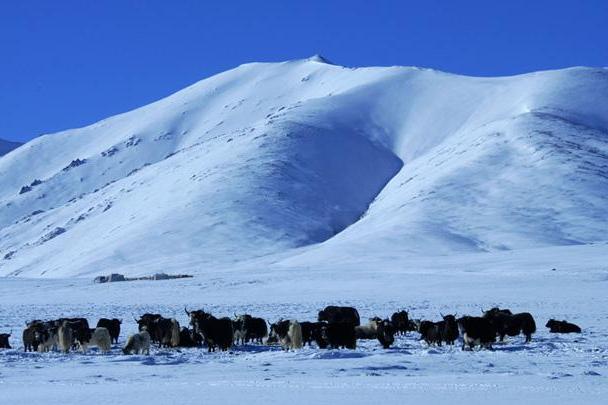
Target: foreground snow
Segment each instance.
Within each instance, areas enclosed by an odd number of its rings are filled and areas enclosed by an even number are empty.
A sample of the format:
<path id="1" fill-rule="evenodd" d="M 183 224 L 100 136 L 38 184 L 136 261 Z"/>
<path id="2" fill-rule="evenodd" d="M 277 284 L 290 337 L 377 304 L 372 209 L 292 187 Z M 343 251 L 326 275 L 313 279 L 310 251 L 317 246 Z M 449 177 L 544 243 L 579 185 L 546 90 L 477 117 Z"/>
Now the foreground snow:
<path id="1" fill-rule="evenodd" d="M 459 255 L 432 258 L 382 257 L 361 253 L 358 263 L 329 263 L 312 267 L 288 266 L 285 261 L 268 267 L 254 264 L 230 270 L 211 268 L 194 279 L 94 284 L 88 279 L 0 279 L 0 330 L 16 332 L 11 342 L 17 349 L 0 351 L 0 395 L 3 403 L 82 403 L 98 397 L 118 403 L 140 402 L 164 404 L 237 403 L 267 404 L 282 401 L 292 403 L 406 403 L 424 401 L 431 403 L 604 403 L 608 390 L 608 296 L 607 244 Z M 459 347 L 428 348 L 412 335 L 399 339 L 393 349 L 383 351 L 376 342 L 366 342 L 354 351 L 306 349 L 287 353 L 274 348 L 253 345 L 235 348 L 232 352 L 211 354 L 199 349 L 175 350 L 155 349 L 151 356 L 123 356 L 117 346 L 110 355 L 88 354 L 23 354 L 19 334 L 26 319 L 81 315 L 93 320 L 106 315 L 124 318 L 121 342 L 136 328 L 130 314 L 157 311 L 186 323 L 183 307 L 205 308 L 219 315 L 247 312 L 275 320 L 281 317 L 313 319 L 318 309 L 330 302 L 357 306 L 363 319 L 373 315 L 387 316 L 398 308 L 407 308 L 412 316 L 437 320 L 439 313 L 478 314 L 481 308 L 499 305 L 518 311 L 531 311 L 537 320 L 538 332 L 528 346 L 520 336 L 496 347 L 496 351 L 462 352 Z M 582 325 L 582 335 L 550 335 L 544 325 L 548 318 L 567 319 Z"/>

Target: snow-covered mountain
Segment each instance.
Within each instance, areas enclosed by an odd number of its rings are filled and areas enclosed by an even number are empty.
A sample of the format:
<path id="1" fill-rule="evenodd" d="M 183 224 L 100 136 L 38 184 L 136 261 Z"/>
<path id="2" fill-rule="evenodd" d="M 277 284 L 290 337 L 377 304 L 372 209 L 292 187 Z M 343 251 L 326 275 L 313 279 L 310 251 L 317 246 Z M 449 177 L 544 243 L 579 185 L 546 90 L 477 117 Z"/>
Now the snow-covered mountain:
<path id="1" fill-rule="evenodd" d="M 21 144 L 22 143 L 16 142 L 8 141 L 1 139 L 0 140 L 0 156 L 4 155 L 20 146 Z"/>
<path id="2" fill-rule="evenodd" d="M 148 274 L 157 270 L 202 273 L 210 266 L 225 266 L 264 256 L 259 265 L 278 264 L 301 266 L 356 259 L 361 250 L 387 256 L 409 254 L 430 255 L 590 243 L 608 238 L 608 69 L 576 68 L 497 78 L 475 78 L 410 67 L 348 68 L 330 64 L 320 57 L 297 61 L 247 64 L 199 82 L 160 101 L 83 128 L 39 137 L 0 159 L 0 274 L 55 277 L 107 273 Z"/>

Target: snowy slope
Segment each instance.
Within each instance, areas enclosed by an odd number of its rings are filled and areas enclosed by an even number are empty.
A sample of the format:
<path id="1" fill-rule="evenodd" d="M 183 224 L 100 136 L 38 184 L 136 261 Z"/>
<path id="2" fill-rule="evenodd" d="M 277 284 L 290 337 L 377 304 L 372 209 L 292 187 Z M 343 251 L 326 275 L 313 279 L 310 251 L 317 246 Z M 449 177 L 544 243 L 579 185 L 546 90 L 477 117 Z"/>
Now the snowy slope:
<path id="1" fill-rule="evenodd" d="M 279 261 L 283 265 L 298 266 L 334 260 L 351 261 L 362 248 L 381 255 L 473 252 L 588 243 L 607 239 L 608 219 L 608 69 L 576 68 L 501 78 L 474 78 L 409 67 L 351 69 L 329 64 L 318 58 L 288 62 L 247 64 L 202 81 L 160 101 L 83 128 L 40 137 L 0 159 L 0 275 L 50 276 L 81 276 L 118 271 L 130 274 L 147 274 L 158 270 L 197 273 L 266 255 L 260 266 Z"/>
<path id="2" fill-rule="evenodd" d="M 4 155 L 20 146 L 21 144 L 22 143 L 16 142 L 8 141 L 1 139 L 0 140 L 0 156 Z"/>

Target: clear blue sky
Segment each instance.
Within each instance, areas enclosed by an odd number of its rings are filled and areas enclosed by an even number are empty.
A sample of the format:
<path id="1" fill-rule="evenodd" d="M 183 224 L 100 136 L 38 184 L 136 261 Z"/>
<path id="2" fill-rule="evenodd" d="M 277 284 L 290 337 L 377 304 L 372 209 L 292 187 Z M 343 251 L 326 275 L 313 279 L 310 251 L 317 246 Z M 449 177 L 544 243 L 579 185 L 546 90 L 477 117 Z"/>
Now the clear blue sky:
<path id="1" fill-rule="evenodd" d="M 154 101 L 201 79 L 246 62 L 257 61 L 277 61 L 306 57 L 319 53 L 338 64 L 353 66 L 386 65 L 413 65 L 472 75 L 505 75 L 577 65 L 608 66 L 608 0 L 533 0 L 357 1 L 314 1 L 264 0 L 260 1 L 94 0 L 1 0 L 0 8 L 0 138 L 25 141 L 41 134 L 85 125 Z"/>

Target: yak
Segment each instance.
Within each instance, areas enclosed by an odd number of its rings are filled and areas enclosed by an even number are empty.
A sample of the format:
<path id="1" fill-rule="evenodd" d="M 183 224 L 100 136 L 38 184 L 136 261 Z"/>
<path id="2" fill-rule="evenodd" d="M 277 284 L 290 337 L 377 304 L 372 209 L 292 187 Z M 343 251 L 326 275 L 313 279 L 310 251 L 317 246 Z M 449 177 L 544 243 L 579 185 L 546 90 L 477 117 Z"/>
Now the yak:
<path id="1" fill-rule="evenodd" d="M 71 328 L 72 332 L 72 344 L 73 348 L 76 348 L 76 341 L 86 341 L 90 340 L 91 334 L 91 329 L 89 328 L 89 324 L 86 318 L 61 318 L 53 321 L 57 328 L 64 324 L 67 320 L 67 325 Z"/>
<path id="2" fill-rule="evenodd" d="M 47 352 L 54 348 L 56 348 L 58 344 L 58 328 L 55 324 L 55 322 L 46 322 L 34 325 L 34 340 L 38 342 L 37 351 L 42 352 Z"/>
<path id="3" fill-rule="evenodd" d="M 138 330 L 141 331 L 145 330 L 149 333 L 151 341 L 154 343 L 158 343 L 157 336 L 157 320 L 163 317 L 159 314 L 155 314 L 147 313 L 142 315 L 139 320 L 133 318 L 138 325 Z"/>
<path id="4" fill-rule="evenodd" d="M 59 327 L 57 333 L 58 340 L 58 344 L 60 348 L 63 353 L 68 353 L 73 343 L 73 331 L 69 324 L 69 321 L 65 320 Z"/>
<path id="5" fill-rule="evenodd" d="M 351 323 L 329 323 L 323 327 L 321 336 L 327 343 L 328 347 L 336 349 L 341 348 L 356 349 L 356 340 L 355 325 Z"/>
<path id="6" fill-rule="evenodd" d="M 98 327 L 91 330 L 91 337 L 88 341 L 82 342 L 78 342 L 81 350 L 85 354 L 89 346 L 97 346 L 100 352 L 105 354 L 111 350 L 112 337 L 108 329 L 104 327 Z"/>
<path id="7" fill-rule="evenodd" d="M 277 322 L 270 325 L 270 331 L 267 343 L 273 343 L 278 342 L 286 350 L 302 349 L 303 345 L 302 329 L 300 323 L 295 320 L 280 320 Z"/>
<path id="8" fill-rule="evenodd" d="M 464 316 L 458 319 L 457 322 L 458 328 L 463 337 L 462 351 L 467 349 L 471 350 L 476 346 L 492 349 L 492 343 L 494 343 L 496 339 L 496 330 L 493 324 L 488 319 L 481 317 Z"/>
<path id="9" fill-rule="evenodd" d="M 407 311 L 403 310 L 398 312 L 393 313 L 391 317 L 391 322 L 397 334 L 401 334 L 405 335 L 409 329 L 409 317 Z"/>
<path id="10" fill-rule="evenodd" d="M 122 320 L 115 318 L 111 319 L 105 318 L 101 318 L 97 323 L 96 327 L 102 327 L 107 329 L 111 337 L 112 342 L 118 343 L 118 339 L 120 332 Z"/>
<path id="11" fill-rule="evenodd" d="M 435 344 L 441 346 L 442 342 L 441 335 L 441 328 L 442 330 L 441 322 L 437 323 L 425 320 L 420 322 L 418 329 L 420 335 L 420 339 L 425 341 L 429 346 Z"/>
<path id="12" fill-rule="evenodd" d="M 496 307 L 487 311 L 483 311 L 483 317 L 489 320 L 490 322 L 496 330 L 497 336 L 499 336 L 501 342 L 504 341 L 504 336 L 516 336 L 522 333 L 524 334 L 526 343 L 531 342 L 532 334 L 536 332 L 536 324 L 532 315 L 527 312 L 513 314 L 509 309 L 500 309 Z"/>
<path id="13" fill-rule="evenodd" d="M 236 316 L 233 322 L 234 338 L 237 345 L 240 341 L 241 345 L 250 341 L 254 341 L 261 344 L 263 340 L 268 334 L 268 329 L 265 319 L 254 317 L 245 313 L 244 315 Z"/>
<path id="14" fill-rule="evenodd" d="M 311 322 L 305 321 L 300 323 L 302 331 L 302 337 L 304 345 L 308 344 L 310 346 L 314 340 L 316 343 L 318 339 L 321 335 L 321 328 L 327 323 L 323 322 Z"/>
<path id="15" fill-rule="evenodd" d="M 455 340 L 457 340 L 459 336 L 459 332 L 457 323 L 455 315 L 445 315 L 441 314 L 443 319 L 440 323 L 440 335 L 442 341 L 449 345 L 453 345 Z"/>
<path id="16" fill-rule="evenodd" d="M 386 319 L 377 323 L 377 338 L 380 343 L 384 349 L 388 349 L 394 342 L 394 337 L 396 330 L 392 322 Z"/>
<path id="17" fill-rule="evenodd" d="M 186 327 L 182 327 L 180 333 L 179 343 L 179 347 L 189 348 L 194 347 L 198 347 L 202 346 L 202 338 L 192 330 Z"/>
<path id="18" fill-rule="evenodd" d="M 360 317 L 358 312 L 355 308 L 351 307 L 328 306 L 322 310 L 318 314 L 318 321 L 320 322 L 324 321 L 330 324 L 339 323 L 346 323 L 351 324 L 354 326 L 360 326 Z"/>
<path id="19" fill-rule="evenodd" d="M 208 352 L 215 351 L 218 346 L 223 351 L 225 351 L 232 347 L 233 341 L 233 329 L 232 320 L 226 317 L 218 319 L 212 315 L 201 310 L 192 311 L 190 312 L 185 309 L 186 313 L 190 316 L 191 322 L 195 332 L 201 335 L 208 348 Z"/>
<path id="20" fill-rule="evenodd" d="M 4 333 L 0 334 L 0 348 L 8 349 L 12 349 L 11 348 L 9 341 L 10 336 L 12 335 L 12 331 L 9 333 Z"/>
<path id="21" fill-rule="evenodd" d="M 26 328 L 23 331 L 22 335 L 22 339 L 24 347 L 24 352 L 33 351 L 38 351 L 38 346 L 40 342 L 36 339 L 36 331 L 38 327 L 38 323 L 28 323 Z"/>
<path id="22" fill-rule="evenodd" d="M 155 341 L 158 342 L 159 347 L 176 347 L 179 345 L 180 333 L 180 326 L 176 319 L 170 319 L 161 317 L 153 321 L 155 336 Z"/>
<path id="23" fill-rule="evenodd" d="M 582 332 L 581 328 L 577 325 L 566 321 L 565 320 L 559 321 L 552 319 L 550 319 L 545 326 L 550 329 L 550 333 L 580 333 Z"/>
<path id="24" fill-rule="evenodd" d="M 131 353 L 140 354 L 144 354 L 149 355 L 150 347 L 151 337 L 148 331 L 144 328 L 140 332 L 130 336 L 129 337 L 123 350 L 123 354 L 133 354 Z"/>

